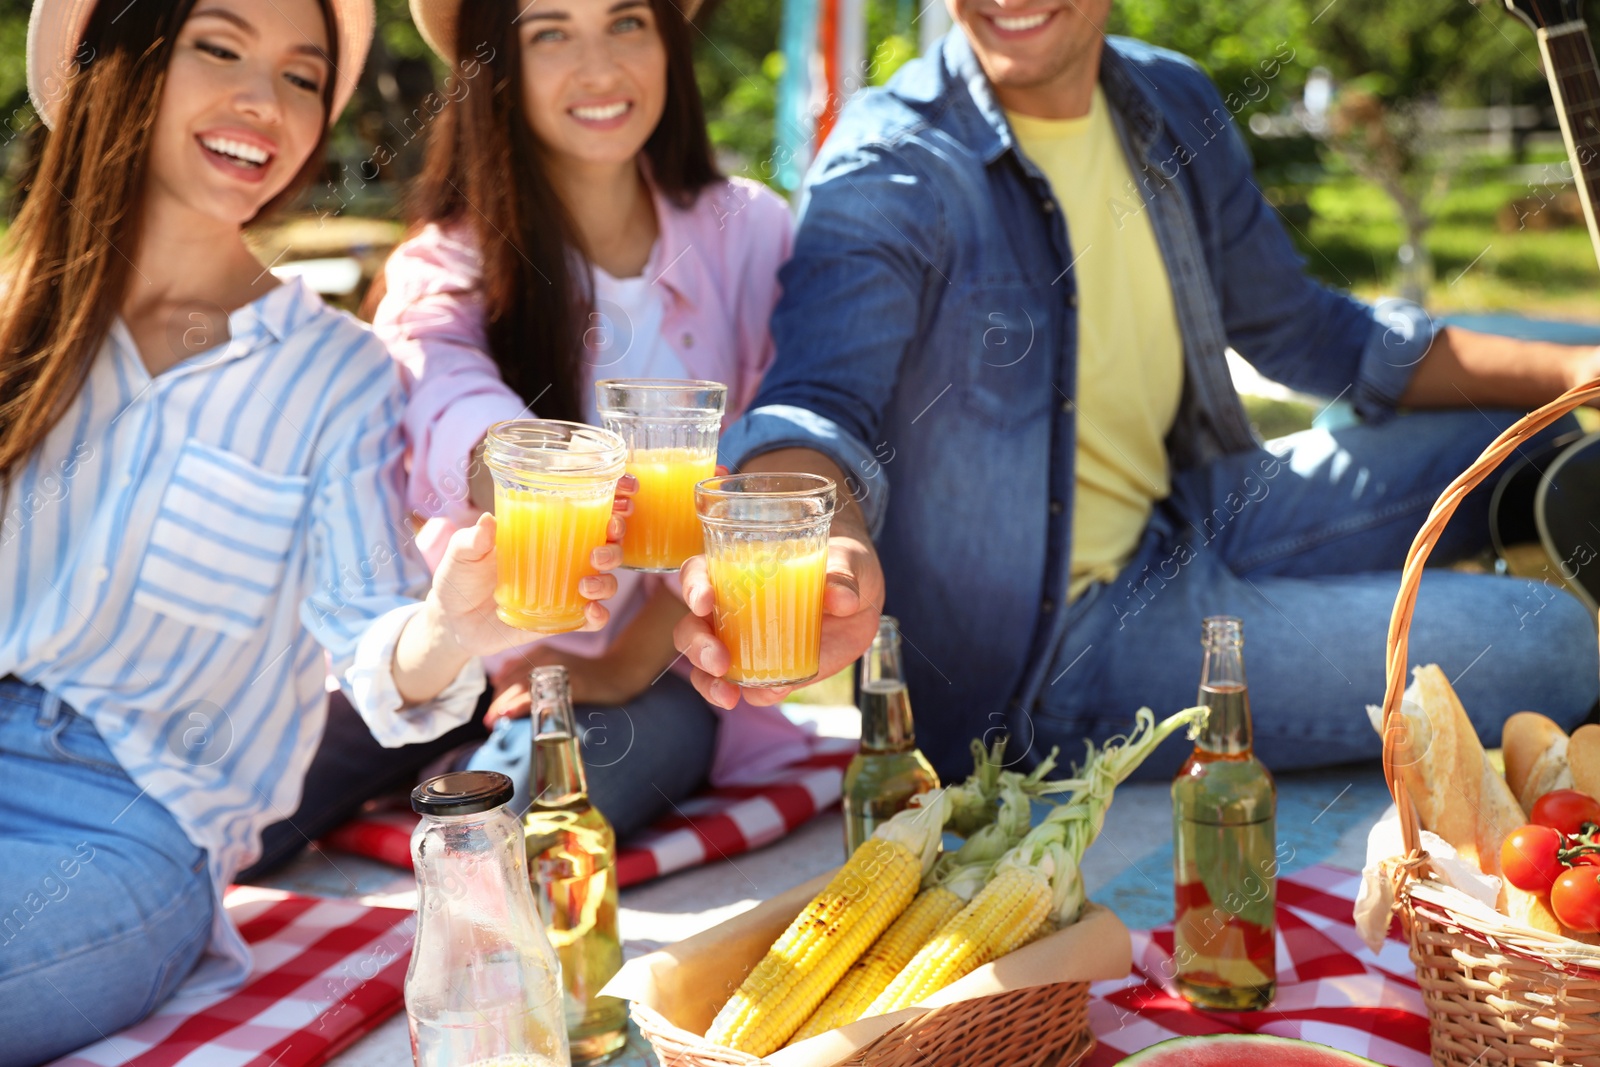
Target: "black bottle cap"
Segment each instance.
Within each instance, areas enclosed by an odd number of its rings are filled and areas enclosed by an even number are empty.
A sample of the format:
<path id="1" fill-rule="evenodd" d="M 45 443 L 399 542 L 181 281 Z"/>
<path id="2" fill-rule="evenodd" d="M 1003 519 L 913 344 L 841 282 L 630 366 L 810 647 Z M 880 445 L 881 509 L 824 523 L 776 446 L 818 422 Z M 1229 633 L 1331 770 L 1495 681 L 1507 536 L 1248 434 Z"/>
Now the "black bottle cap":
<path id="1" fill-rule="evenodd" d="M 514 794 L 514 787 L 510 778 L 496 771 L 462 771 L 436 776 L 415 787 L 411 795 L 412 808 L 420 814 L 436 816 L 459 816 L 481 813 L 510 802 Z"/>

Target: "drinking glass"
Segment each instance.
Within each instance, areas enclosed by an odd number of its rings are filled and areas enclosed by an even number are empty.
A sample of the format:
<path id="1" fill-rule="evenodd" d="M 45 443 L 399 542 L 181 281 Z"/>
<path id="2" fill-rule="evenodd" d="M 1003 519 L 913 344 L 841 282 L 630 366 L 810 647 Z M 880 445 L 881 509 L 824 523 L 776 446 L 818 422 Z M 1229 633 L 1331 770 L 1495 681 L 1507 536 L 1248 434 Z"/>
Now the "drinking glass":
<path id="1" fill-rule="evenodd" d="M 497 534 L 498 579 L 495 594 L 498 615 L 510 625 L 541 633 L 562 633 L 582 627 L 587 600 L 578 591 L 580 579 L 595 573 L 590 558 L 593 550 L 604 544 L 616 485 L 624 470 L 626 448 L 620 437 L 606 430 L 578 423 L 527 419 L 495 423 L 486 440 L 484 458 L 494 478 Z"/>
<path id="2" fill-rule="evenodd" d="M 812 474 L 764 473 L 709 478 L 696 485 L 696 507 L 703 529 L 709 576 L 715 593 L 714 630 L 732 656 L 727 679 L 742 686 L 773 687 L 796 685 L 812 680 L 818 672 L 828 533 L 838 498 L 833 480 Z"/>
<path id="3" fill-rule="evenodd" d="M 638 478 L 639 488 L 633 499 L 623 542 L 623 566 L 646 572 L 675 572 L 688 557 L 702 552 L 702 532 L 695 512 L 694 485 L 715 474 L 717 443 L 726 402 L 726 386 L 712 381 L 657 379 L 609 379 L 596 382 L 597 407 L 604 427 L 622 437 L 628 448 L 626 471 Z"/>

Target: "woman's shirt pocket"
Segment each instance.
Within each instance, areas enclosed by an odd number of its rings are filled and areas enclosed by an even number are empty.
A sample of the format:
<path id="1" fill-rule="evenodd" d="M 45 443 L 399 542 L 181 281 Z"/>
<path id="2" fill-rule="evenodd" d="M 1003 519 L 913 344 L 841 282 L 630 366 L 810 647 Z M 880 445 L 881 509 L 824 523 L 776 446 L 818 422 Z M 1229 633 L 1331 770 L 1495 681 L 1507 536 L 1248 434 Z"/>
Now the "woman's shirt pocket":
<path id="1" fill-rule="evenodd" d="M 246 638 L 264 626 L 271 605 L 280 592 L 286 566 L 306 507 L 310 478 L 268 472 L 237 455 L 191 438 L 185 441 L 171 479 L 164 489 L 134 593 L 135 602 L 162 615 L 238 638 Z"/>

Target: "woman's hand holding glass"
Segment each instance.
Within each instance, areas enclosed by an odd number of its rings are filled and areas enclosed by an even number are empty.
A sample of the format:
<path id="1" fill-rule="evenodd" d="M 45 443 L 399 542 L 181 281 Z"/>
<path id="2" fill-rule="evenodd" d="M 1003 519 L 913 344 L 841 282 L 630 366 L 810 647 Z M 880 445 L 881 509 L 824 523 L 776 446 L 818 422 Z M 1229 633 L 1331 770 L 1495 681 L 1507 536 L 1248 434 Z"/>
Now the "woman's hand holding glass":
<path id="1" fill-rule="evenodd" d="M 469 656 L 490 655 L 528 642 L 528 631 L 506 624 L 497 614 L 494 593 L 498 577 L 498 563 L 495 549 L 496 519 L 485 512 L 474 526 L 453 533 L 427 599 L 441 613 L 452 636 Z M 584 632 L 603 629 L 610 617 L 602 602 L 617 593 L 617 579 L 610 573 L 622 563 L 621 543 L 638 480 L 625 474 L 618 483 L 606 532 L 606 543 L 591 553 L 590 563 L 600 573 L 582 578 L 578 592 L 587 600 L 584 623 L 579 629 Z"/>
<path id="2" fill-rule="evenodd" d="M 499 619 L 494 594 L 498 579 L 495 518 L 486 513 L 472 526 L 453 533 L 421 611 L 409 619 L 396 644 L 392 667 L 396 687 L 407 705 L 426 703 L 444 690 L 471 658 L 490 655 L 527 643 L 528 633 Z M 600 602 L 616 594 L 617 582 L 610 572 L 622 563 L 621 542 L 638 481 L 624 474 L 617 484 L 604 545 L 592 550 L 590 562 L 598 573 L 582 578 L 578 590 L 586 601 L 583 631 L 599 630 L 606 625 L 610 614 Z"/>

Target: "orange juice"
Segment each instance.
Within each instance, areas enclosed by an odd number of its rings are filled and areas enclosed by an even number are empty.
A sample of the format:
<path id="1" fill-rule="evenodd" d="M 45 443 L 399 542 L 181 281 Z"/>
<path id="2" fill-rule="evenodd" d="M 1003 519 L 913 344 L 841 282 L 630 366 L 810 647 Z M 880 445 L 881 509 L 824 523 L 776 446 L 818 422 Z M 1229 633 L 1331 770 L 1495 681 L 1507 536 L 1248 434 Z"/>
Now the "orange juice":
<path id="1" fill-rule="evenodd" d="M 826 536 L 819 538 L 750 542 L 728 541 L 707 548 L 708 573 L 717 597 L 713 624 L 718 637 L 730 651 L 731 663 L 726 679 L 740 685 L 773 686 L 802 683 L 818 673 L 823 595 L 826 570 Z"/>
<path id="2" fill-rule="evenodd" d="M 627 519 L 623 543 L 623 566 L 641 570 L 669 571 L 677 569 L 686 559 L 703 551 L 703 534 L 695 509 L 694 484 L 715 474 L 716 452 L 674 447 L 634 449 L 625 468 L 639 480 L 639 490 L 633 498 L 633 508 Z"/>
<path id="3" fill-rule="evenodd" d="M 581 628 L 587 601 L 578 590 L 581 578 L 596 573 L 589 560 L 594 549 L 606 543 L 606 530 L 612 510 L 612 487 L 577 486 L 574 491 L 541 491 L 496 485 L 496 500 L 498 577 L 495 595 L 499 616 L 510 625 L 542 633 L 559 633 Z"/>

